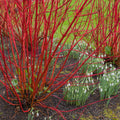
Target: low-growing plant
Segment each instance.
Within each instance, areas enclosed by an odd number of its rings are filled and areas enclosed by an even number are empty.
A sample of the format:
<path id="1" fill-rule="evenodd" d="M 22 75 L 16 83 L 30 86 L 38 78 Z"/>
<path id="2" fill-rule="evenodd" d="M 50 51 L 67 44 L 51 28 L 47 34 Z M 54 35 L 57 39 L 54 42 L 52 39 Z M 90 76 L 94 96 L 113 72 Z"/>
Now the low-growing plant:
<path id="1" fill-rule="evenodd" d="M 31 108 L 30 112 L 28 114 L 28 120 L 34 120 L 35 115 L 37 117 L 39 117 L 39 110 L 34 110 L 34 108 Z"/>
<path id="2" fill-rule="evenodd" d="M 26 69 L 25 71 L 27 81 L 28 80 L 26 84 L 27 89 L 25 89 L 31 92 L 33 92 L 33 90 L 31 86 L 32 80 L 31 76 L 29 79 L 28 76 L 28 72 L 27 74 L 28 71 Z M 17 93 L 20 93 L 21 89 L 19 89 L 18 78 L 16 76 L 15 78 L 11 80 L 11 82 L 15 89 Z M 43 93 L 46 89 L 48 89 L 48 87 L 46 85 L 43 89 L 43 91 L 39 91 L 38 95 L 39 93 L 39 95 Z M 47 93 L 50 93 L 50 90 L 47 91 Z M 36 77 L 38 76 L 34 75 L 35 78 L 38 78 Z M 37 87 L 39 88 L 39 86 L 40 88 L 39 83 Z M 28 70 L 30 71 L 32 70 Z M 12 87 L 12 86 L 11 85 L 11 87 Z"/>
<path id="3" fill-rule="evenodd" d="M 88 73 L 91 74 L 97 74 L 95 75 L 102 73 L 105 67 L 104 63 L 104 59 L 96 57 L 94 54 L 93 56 L 92 56 L 88 59 L 84 65 L 82 65 L 81 70 L 80 68 L 79 72 L 84 74 Z M 87 52 L 80 54 L 79 58 L 81 58 L 80 63 L 78 64 L 80 64 L 91 54 Z M 82 59 L 81 57 L 82 55 Z"/>
<path id="4" fill-rule="evenodd" d="M 80 105 L 84 105 L 89 96 L 95 91 L 93 90 L 99 89 L 100 95 L 100 99 L 104 99 L 109 98 L 113 95 L 115 95 L 117 94 L 120 87 L 120 72 L 119 68 L 117 71 L 116 68 L 111 64 L 113 63 L 104 63 L 104 59 L 100 58 L 98 58 L 92 57 L 92 59 L 88 59 L 88 61 L 86 61 L 86 64 L 84 64 L 79 72 L 84 72 L 84 75 L 89 77 L 78 79 L 74 79 L 72 83 L 68 82 L 68 84 L 64 87 L 63 92 L 64 98 L 67 102 L 67 103 L 76 105 L 76 106 Z M 95 78 L 93 77 L 95 73 L 97 76 L 98 74 L 100 75 Z M 86 59 L 87 55 L 85 54 L 83 58 L 81 59 Z M 100 54 L 99 57 L 101 56 Z"/>
<path id="5" fill-rule="evenodd" d="M 108 65 L 110 66 L 109 73 L 106 69 L 106 71 L 104 71 L 104 74 L 100 76 L 99 80 L 100 82 L 99 87 L 100 95 L 100 99 L 109 98 L 113 95 L 119 94 L 118 93 L 118 91 L 120 87 L 120 70 L 118 69 L 117 71 L 116 69 L 113 65 L 112 67 L 112 64 Z"/>
<path id="6" fill-rule="evenodd" d="M 79 106 L 80 105 L 84 105 L 86 101 L 89 97 L 94 91 L 96 87 L 94 81 L 92 77 L 88 77 L 84 78 L 81 78 L 81 80 L 77 79 L 74 79 L 73 82 L 70 83 L 69 81 L 68 83 L 63 90 L 63 91 L 64 98 L 68 104 Z"/>
<path id="7" fill-rule="evenodd" d="M 78 44 L 77 44 L 70 53 L 69 55 L 69 59 L 79 60 L 79 57 L 78 57 L 80 53 L 79 50 L 80 48 Z M 63 53 L 61 53 L 65 56 L 68 54 L 71 46 L 72 45 L 68 44 L 64 46 L 63 49 Z"/>

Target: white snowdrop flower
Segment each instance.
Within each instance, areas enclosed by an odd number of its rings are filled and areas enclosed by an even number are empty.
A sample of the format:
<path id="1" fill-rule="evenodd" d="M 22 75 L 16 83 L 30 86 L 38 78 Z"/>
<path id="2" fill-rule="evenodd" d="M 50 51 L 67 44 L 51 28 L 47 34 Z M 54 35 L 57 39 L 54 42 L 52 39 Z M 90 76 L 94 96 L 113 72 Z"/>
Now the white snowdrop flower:
<path id="1" fill-rule="evenodd" d="M 39 117 L 39 113 L 37 111 L 36 116 Z"/>
<path id="2" fill-rule="evenodd" d="M 114 86 L 114 83 L 111 83 L 111 86 Z"/>
<path id="3" fill-rule="evenodd" d="M 108 77 L 106 80 L 107 81 L 109 81 Z"/>
<path id="4" fill-rule="evenodd" d="M 90 76 L 88 81 L 90 82 L 91 81 Z"/>
<path id="5" fill-rule="evenodd" d="M 102 66 L 103 65 L 98 66 L 101 68 Z"/>
<path id="6" fill-rule="evenodd" d="M 46 116 L 45 118 L 44 116 L 44 120 L 47 120 Z"/>
<path id="7" fill-rule="evenodd" d="M 85 93 L 88 91 L 85 89 L 84 92 Z"/>
<path id="8" fill-rule="evenodd" d="M 112 72 L 111 75 L 115 75 L 116 74 Z"/>
<path id="9" fill-rule="evenodd" d="M 92 82 L 93 83 L 94 83 L 93 79 Z"/>
<path id="10" fill-rule="evenodd" d="M 32 112 L 32 115 L 34 115 L 34 112 Z"/>
<path id="11" fill-rule="evenodd" d="M 118 71 L 118 74 L 120 74 L 120 71 Z"/>
<path id="12" fill-rule="evenodd" d="M 112 64 L 110 64 L 110 67 L 112 67 Z"/>
<path id="13" fill-rule="evenodd" d="M 117 82 L 119 82 L 119 79 L 117 79 Z"/>
<path id="14" fill-rule="evenodd" d="M 106 54 L 104 54 L 104 57 L 106 57 Z"/>
<path id="15" fill-rule="evenodd" d="M 52 120 L 52 117 L 50 115 L 49 120 Z"/>
<path id="16" fill-rule="evenodd" d="M 104 55 L 101 55 L 101 57 L 104 57 Z"/>
<path id="17" fill-rule="evenodd" d="M 105 70 L 106 69 L 109 67 L 105 66 Z"/>
<path id="18" fill-rule="evenodd" d="M 100 62 L 103 64 L 104 64 L 104 61 Z"/>
<path id="19" fill-rule="evenodd" d="M 101 87 L 100 91 L 102 92 L 103 90 Z"/>
<path id="20" fill-rule="evenodd" d="M 110 86 L 113 86 L 114 84 L 115 83 L 110 83 Z"/>
<path id="21" fill-rule="evenodd" d="M 83 92 L 85 90 L 84 86 L 83 88 Z"/>
<path id="22" fill-rule="evenodd" d="M 90 74 L 91 73 L 87 73 L 88 77 Z"/>
<path id="23" fill-rule="evenodd" d="M 116 70 L 116 68 L 115 68 L 112 70 Z"/>
<path id="24" fill-rule="evenodd" d="M 110 71 L 114 69 L 110 68 Z"/>
<path id="25" fill-rule="evenodd" d="M 78 93 L 80 91 L 76 89 L 75 88 L 75 92 Z"/>
<path id="26" fill-rule="evenodd" d="M 105 74 L 103 74 L 103 77 L 105 77 Z"/>
<path id="27" fill-rule="evenodd" d="M 70 83 L 68 83 L 67 86 L 68 88 L 70 85 Z"/>
<path id="28" fill-rule="evenodd" d="M 88 85 L 86 86 L 89 91 L 89 86 Z"/>

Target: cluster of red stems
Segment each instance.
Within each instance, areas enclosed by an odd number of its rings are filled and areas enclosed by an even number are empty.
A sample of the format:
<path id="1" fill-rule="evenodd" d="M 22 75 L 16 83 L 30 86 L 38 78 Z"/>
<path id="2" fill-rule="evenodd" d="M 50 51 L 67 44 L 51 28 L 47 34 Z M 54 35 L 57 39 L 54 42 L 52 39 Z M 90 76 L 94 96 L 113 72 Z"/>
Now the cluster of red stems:
<path id="1" fill-rule="evenodd" d="M 73 0 L 0 0 L 0 64 L 0 70 L 2 75 L 0 81 L 6 88 L 6 98 L 0 95 L 0 97 L 10 104 L 15 105 L 19 105 L 23 112 L 27 112 L 33 107 L 37 105 L 41 105 L 43 107 L 47 107 L 56 111 L 59 112 L 57 109 L 48 106 L 44 104 L 44 100 L 46 99 L 65 84 L 76 75 L 77 72 L 81 67 L 89 58 L 95 54 L 101 53 L 105 54 L 105 47 L 110 45 L 111 49 L 111 54 L 106 57 L 119 58 L 120 54 L 120 16 L 120 7 L 119 0 L 75 0 L 73 3 Z M 79 67 L 78 63 L 80 60 L 73 64 L 66 65 L 71 51 L 73 50 L 77 52 L 81 52 L 74 49 L 77 44 L 84 40 L 90 46 L 92 43 L 95 47 L 95 48 Z M 63 48 L 68 41 L 69 40 L 70 47 L 66 56 L 61 56 L 62 51 L 63 53 Z M 71 72 L 64 75 L 60 72 L 70 66 L 72 68 Z M 63 60 L 60 65 L 60 69 L 55 70 L 60 58 Z M 12 79 L 17 79 L 18 83 L 16 87 L 12 83 Z M 25 107 L 29 109 L 24 109 L 24 102 L 27 107 Z M 58 32 L 59 38 L 55 37 Z M 39 95 L 40 91 L 43 93 Z M 67 22 L 67 27 L 65 26 Z M 16 91 L 19 90 L 19 93 Z M 46 91 L 50 90 L 50 92 Z M 32 90 L 28 89 L 31 88 Z"/>

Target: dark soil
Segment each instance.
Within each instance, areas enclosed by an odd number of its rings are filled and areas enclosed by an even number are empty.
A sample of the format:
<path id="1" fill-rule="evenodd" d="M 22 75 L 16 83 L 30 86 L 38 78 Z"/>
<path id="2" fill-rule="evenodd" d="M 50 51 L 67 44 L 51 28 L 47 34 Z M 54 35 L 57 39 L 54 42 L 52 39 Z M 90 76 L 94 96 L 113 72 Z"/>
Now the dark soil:
<path id="1" fill-rule="evenodd" d="M 57 108 L 57 109 L 62 111 L 63 115 L 66 119 L 67 120 L 120 120 L 120 116 L 118 116 L 115 118 L 114 119 L 114 114 L 117 115 L 119 115 L 120 110 L 119 109 L 117 110 L 115 109 L 119 108 L 120 104 L 120 95 L 119 95 L 111 100 L 108 106 L 106 104 L 107 101 L 100 101 L 98 91 L 96 91 L 94 95 L 90 96 L 86 103 L 84 107 L 80 106 L 76 107 L 77 106 L 67 104 L 62 98 L 63 98 L 62 94 L 62 90 L 59 90 L 59 91 L 47 99 L 45 102 L 47 105 L 52 107 Z M 0 120 L 28 120 L 28 113 L 23 113 L 18 106 L 14 106 L 10 105 L 0 98 Z M 39 116 L 34 115 L 34 120 L 59 120 L 63 120 L 63 119 L 59 114 L 54 111 L 47 108 L 43 108 L 40 106 L 38 106 L 38 107 L 34 109 L 39 110 Z M 111 110 L 115 113 L 110 116 L 111 118 L 105 115 L 105 109 Z M 4 96 L 5 96 L 5 88 L 0 83 L 0 94 Z M 59 100 L 58 98 L 59 96 Z M 110 114 L 109 112 L 108 114 Z M 84 119 L 83 117 L 84 115 Z M 31 118 L 30 120 L 32 120 Z M 51 116 L 51 119 L 50 118 Z"/>
<path id="2" fill-rule="evenodd" d="M 14 106 L 10 105 L 6 102 L 0 97 L 0 120 L 39 120 L 63 120 L 63 119 L 60 114 L 61 112 L 63 116 L 64 116 L 66 120 L 120 120 L 120 114 L 119 116 L 120 110 L 120 94 L 119 94 L 115 97 L 112 98 L 108 106 L 106 105 L 107 101 L 103 100 L 104 101 L 100 101 L 100 99 L 99 92 L 96 90 L 93 95 L 91 95 L 84 106 L 78 106 L 67 104 L 65 100 L 62 98 L 64 98 L 62 88 L 61 89 L 48 98 L 45 102 L 44 100 L 45 105 L 58 110 L 60 111 L 56 112 L 57 111 L 49 108 L 44 108 L 40 106 L 34 107 L 35 111 L 38 110 L 39 114 L 39 116 L 38 117 L 36 113 L 34 114 L 34 118 L 28 119 L 28 114 L 29 113 L 23 113 L 19 107 L 20 106 Z M 0 83 L 0 95 L 1 95 L 6 98 L 6 90 L 4 86 Z M 3 80 L 3 77 L 1 72 L 0 75 L 0 79 Z M 75 60 L 72 60 L 68 62 L 72 62 Z M 66 69 L 68 70 L 72 69 L 70 68 Z M 30 113 L 29 114 L 29 115 L 33 116 Z"/>

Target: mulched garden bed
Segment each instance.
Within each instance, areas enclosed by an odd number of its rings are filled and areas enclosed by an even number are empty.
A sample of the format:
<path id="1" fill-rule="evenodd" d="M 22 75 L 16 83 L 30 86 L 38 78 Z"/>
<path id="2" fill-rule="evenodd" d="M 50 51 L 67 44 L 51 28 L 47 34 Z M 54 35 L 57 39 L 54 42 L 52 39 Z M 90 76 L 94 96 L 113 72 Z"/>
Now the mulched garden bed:
<path id="1" fill-rule="evenodd" d="M 92 94 L 86 102 L 85 107 L 72 105 L 66 103 L 66 101 L 62 98 L 64 98 L 63 93 L 63 88 L 62 88 L 60 89 L 47 99 L 46 98 L 45 104 L 52 107 L 56 108 L 61 111 L 62 111 L 63 115 L 66 119 L 67 120 L 119 120 L 120 118 L 120 114 L 119 116 L 120 110 L 120 94 L 116 97 L 112 99 L 111 100 L 108 106 L 106 106 L 107 101 L 100 101 L 99 91 L 96 90 L 93 95 Z M 23 113 L 18 106 L 12 106 L 10 105 L 0 98 L 0 120 L 29 120 L 28 117 L 28 113 Z M 55 111 L 51 110 L 47 108 L 43 108 L 40 106 L 38 106 L 35 108 L 34 109 L 39 111 L 39 115 L 38 117 L 35 113 L 34 117 L 34 120 L 63 120 L 63 118 Z M 5 88 L 0 82 L 0 95 L 3 95 L 1 96 L 6 97 Z M 76 61 L 72 59 L 68 61 L 68 64 L 75 62 Z M 1 80 L 3 80 L 3 76 L 1 72 L 0 71 L 0 76 Z M 70 68 L 67 68 L 67 71 L 69 71 L 73 68 L 68 67 Z M 110 111 L 110 116 L 108 116 L 110 109 L 112 111 L 112 115 Z M 105 111 L 109 110 L 108 112 Z M 5 54 L 7 54 L 6 52 Z M 32 120 L 31 118 L 30 120 Z"/>
<path id="2" fill-rule="evenodd" d="M 88 106 L 81 108 L 81 106 L 75 107 L 77 106 L 66 104 L 66 102 L 61 98 L 63 98 L 62 94 L 62 90 L 60 90 L 56 92 L 58 93 L 54 93 L 53 96 L 49 97 L 46 101 L 46 104 L 49 106 L 55 107 L 64 112 L 63 113 L 63 114 L 66 119 L 67 120 L 78 120 L 76 119 L 83 120 L 81 119 L 86 120 L 107 120 L 118 120 L 120 119 L 119 112 L 120 114 L 120 110 L 118 109 L 116 108 L 120 108 L 120 95 L 112 99 L 111 100 L 108 106 L 106 104 L 107 101 L 103 101 L 99 102 L 100 96 L 99 95 L 97 90 L 94 94 L 95 95 L 90 96 L 85 105 L 88 105 Z M 28 113 L 23 113 L 20 109 L 20 108 L 16 106 L 12 106 L 7 103 L 0 98 L 0 120 L 28 120 Z M 40 110 L 39 111 L 39 115 L 38 118 L 35 114 L 34 119 L 35 120 L 50 120 L 51 117 L 51 120 L 63 120 L 59 114 L 52 110 L 46 108 L 46 109 L 39 106 L 34 109 Z M 113 110 L 113 117 L 111 114 L 110 116 L 111 118 L 105 115 L 105 110 L 108 109 Z M 0 83 L 0 94 L 4 96 L 5 94 L 5 88 Z M 97 100 L 98 102 L 93 104 L 89 105 L 90 103 L 96 102 Z M 117 115 L 115 119 L 114 117 L 116 115 Z M 59 99 L 57 98 L 58 96 L 59 98 Z"/>

